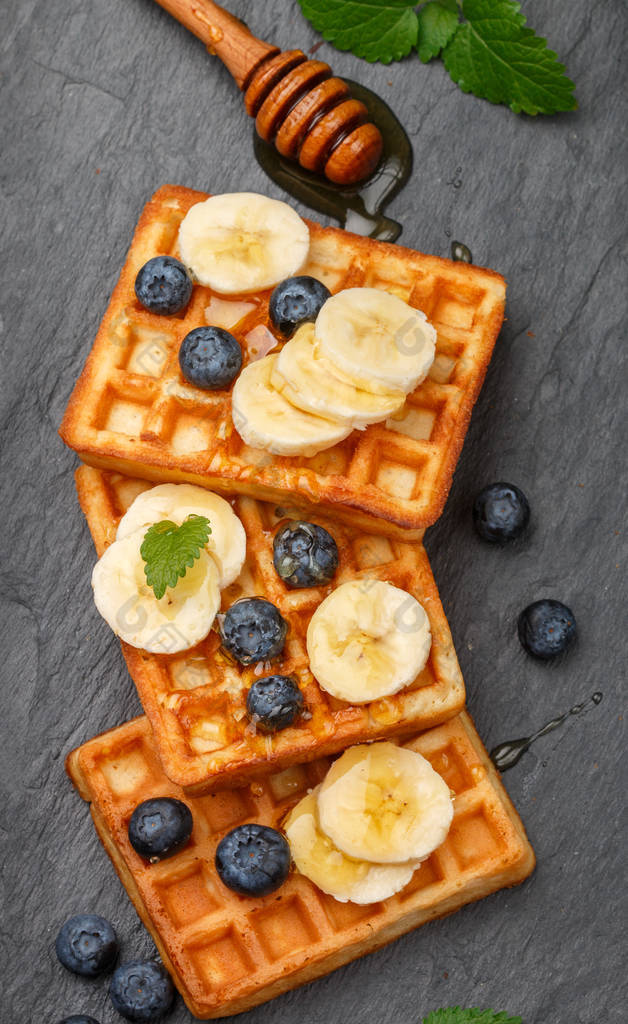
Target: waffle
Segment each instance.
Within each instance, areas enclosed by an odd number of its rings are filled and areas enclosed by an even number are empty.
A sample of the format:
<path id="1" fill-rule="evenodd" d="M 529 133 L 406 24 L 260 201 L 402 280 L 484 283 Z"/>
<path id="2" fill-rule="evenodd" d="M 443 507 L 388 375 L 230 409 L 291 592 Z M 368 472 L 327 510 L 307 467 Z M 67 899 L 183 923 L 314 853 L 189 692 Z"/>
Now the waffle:
<path id="1" fill-rule="evenodd" d="M 351 434 L 347 439 L 314 457 L 280 457 L 246 446 L 233 427 L 229 392 L 204 392 L 185 383 L 178 366 L 178 348 L 190 329 L 209 322 L 229 327 L 242 345 L 246 364 L 267 335 L 269 291 L 243 297 L 234 305 L 197 285 L 186 313 L 171 317 L 152 315 L 139 305 L 133 291 L 134 278 L 145 261 L 158 254 L 177 254 L 178 227 L 186 211 L 207 194 L 173 186 L 163 186 L 144 209 L 118 283 L 84 369 L 72 395 L 60 429 L 61 436 L 88 464 L 158 481 L 193 482 L 220 491 L 244 493 L 261 500 L 295 504 L 308 512 L 315 505 L 366 531 L 415 538 L 440 516 L 466 430 L 503 318 L 505 283 L 499 274 L 464 263 L 445 260 L 312 223 L 309 260 L 303 271 L 320 279 L 334 292 L 348 287 L 371 286 L 390 291 L 424 311 L 438 331 L 436 358 L 428 378 L 410 395 L 402 413 L 388 421 Z"/>
<path id="2" fill-rule="evenodd" d="M 66 769 L 83 798 L 88 802 L 101 839 L 138 912 L 192 1014 L 204 1019 L 239 1013 L 364 955 L 434 918 L 441 917 L 504 886 L 515 885 L 531 874 L 535 859 L 520 820 L 468 716 L 464 714 L 409 741 L 407 745 L 425 755 L 455 793 L 453 823 L 445 843 L 426 860 L 403 891 L 381 903 L 368 906 L 337 902 L 295 872 L 275 894 L 257 900 L 238 896 L 221 883 L 214 868 L 214 850 L 225 833 L 238 824 L 251 820 L 277 828 L 296 801 L 325 775 L 328 761 L 292 767 L 244 790 L 225 791 L 202 797 L 186 798 L 195 819 L 191 842 L 181 853 L 152 866 L 137 855 L 128 843 L 127 826 L 133 809 L 141 801 L 156 796 L 183 797 L 183 793 L 166 778 L 157 758 L 148 721 L 140 717 L 83 745 L 69 755 Z"/>
<path id="3" fill-rule="evenodd" d="M 217 631 L 192 650 L 175 655 L 154 655 L 122 643 L 123 654 L 153 728 L 157 747 L 167 776 L 193 794 L 247 783 L 253 776 L 333 753 L 357 742 L 392 734 L 417 732 L 454 716 L 464 707 L 465 689 L 448 625 L 423 546 L 376 536 L 368 536 L 317 515 L 311 517 L 335 537 L 341 558 L 334 585 L 352 578 L 383 579 L 412 593 L 425 608 L 430 620 L 433 641 L 428 663 L 412 685 L 396 695 L 358 707 L 336 699 L 321 690 L 309 670 L 305 639 L 309 618 L 332 587 L 290 590 L 277 575 L 272 562 L 274 532 L 283 520 L 283 510 L 239 495 L 232 500 L 247 534 L 247 560 L 238 581 L 223 591 L 223 611 L 240 596 L 264 596 L 277 606 L 291 627 L 282 659 L 247 667 L 239 666 L 221 652 Z M 144 481 L 83 466 L 76 473 L 77 489 L 99 556 L 114 539 L 119 520 L 137 494 L 151 485 Z M 252 733 L 245 711 L 246 692 L 256 677 L 273 671 L 297 676 L 311 716 L 270 737 Z"/>

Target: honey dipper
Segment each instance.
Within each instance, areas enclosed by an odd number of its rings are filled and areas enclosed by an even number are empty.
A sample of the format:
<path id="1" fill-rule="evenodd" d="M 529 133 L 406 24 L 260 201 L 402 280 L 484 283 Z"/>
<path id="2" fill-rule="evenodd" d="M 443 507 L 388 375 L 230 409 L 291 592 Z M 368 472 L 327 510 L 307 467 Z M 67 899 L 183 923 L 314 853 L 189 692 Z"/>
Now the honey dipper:
<path id="1" fill-rule="evenodd" d="M 297 161 L 305 169 L 320 174 L 340 185 L 354 184 L 369 176 L 378 164 L 383 148 L 382 136 L 377 126 L 370 122 L 365 105 L 352 97 L 348 86 L 342 79 L 333 76 L 329 64 L 309 58 L 299 49 L 284 51 L 255 37 L 244 24 L 211 0 L 156 0 L 159 4 L 191 31 L 223 62 L 244 94 L 246 112 L 255 119 L 256 130 L 263 140 L 273 144 L 282 155 Z"/>

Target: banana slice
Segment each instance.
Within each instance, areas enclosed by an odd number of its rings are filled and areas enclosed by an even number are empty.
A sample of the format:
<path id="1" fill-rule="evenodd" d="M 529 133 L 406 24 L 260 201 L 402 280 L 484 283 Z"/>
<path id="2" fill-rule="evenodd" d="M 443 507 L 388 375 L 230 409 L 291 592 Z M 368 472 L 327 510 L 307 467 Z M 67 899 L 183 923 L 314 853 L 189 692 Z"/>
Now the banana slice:
<path id="1" fill-rule="evenodd" d="M 453 805 L 448 785 L 422 755 L 389 742 L 379 742 L 350 748 L 332 765 L 320 787 L 317 798 L 317 807 L 321 829 L 341 852 L 351 857 L 382 864 L 400 864 L 410 860 L 422 861 L 445 840 L 453 817 Z"/>
<path id="2" fill-rule="evenodd" d="M 381 901 L 399 892 L 410 880 L 417 864 L 375 864 L 349 858 L 337 849 L 320 828 L 317 816 L 317 799 L 319 787 L 300 800 L 289 816 L 284 826 L 296 868 L 323 891 L 341 902 L 350 901 L 359 904 L 368 904 Z"/>
<path id="3" fill-rule="evenodd" d="M 205 550 L 173 588 L 168 588 L 164 596 L 158 601 L 146 581 L 140 549 L 146 533 L 146 529 L 140 529 L 112 543 L 95 565 L 92 576 L 92 584 L 96 606 L 115 634 L 132 646 L 152 652 L 170 654 L 182 651 L 194 646 L 207 636 L 220 606 L 219 571 L 211 555 Z"/>
<path id="4" fill-rule="evenodd" d="M 332 446 L 347 437 L 351 430 L 351 426 L 329 420 L 302 410 L 293 405 L 271 385 L 271 378 L 277 359 L 277 354 L 272 354 L 248 365 L 239 375 L 232 393 L 232 418 L 236 429 L 246 444 L 253 448 L 261 448 L 275 454 L 291 456 L 297 455 L 312 456 Z"/>
<path id="5" fill-rule="evenodd" d="M 412 682 L 425 665 L 431 646 L 431 631 L 425 610 L 411 594 L 386 582 L 369 579 L 358 579 L 341 584 L 317 608 L 309 623 L 306 640 L 310 667 L 320 686 L 335 697 L 356 704 L 365 703 L 397 692 Z"/>
<path id="6" fill-rule="evenodd" d="M 211 532 L 207 546 L 218 567 L 220 575 L 219 584 L 221 589 L 231 584 L 240 574 L 246 555 L 246 535 L 242 524 L 227 501 L 210 491 L 192 484 L 161 484 L 143 492 L 136 498 L 120 521 L 117 532 L 117 539 L 122 539 L 139 529 L 164 520 L 170 520 L 180 526 L 190 514 L 206 516 L 210 522 Z"/>
<path id="7" fill-rule="evenodd" d="M 319 312 L 315 325 L 315 334 L 322 353 L 360 388 L 379 394 L 410 393 L 426 376 L 432 364 L 435 352 L 436 332 L 422 311 L 413 308 L 396 296 L 375 288 L 351 288 L 338 292 L 326 301 Z"/>
<path id="8" fill-rule="evenodd" d="M 180 225 L 179 244 L 181 257 L 199 282 L 223 294 L 243 294 L 269 288 L 298 271 L 306 260 L 309 249 L 309 228 L 296 212 L 285 203 L 256 193 L 232 193 L 213 196 L 191 207 Z"/>
<path id="9" fill-rule="evenodd" d="M 353 428 L 362 429 L 369 424 L 381 421 L 400 409 L 405 401 L 405 395 L 379 395 L 359 389 L 341 374 L 329 360 L 316 351 L 314 325 L 309 323 L 303 325 L 280 351 L 271 378 L 272 385 L 294 405 L 306 411 L 345 423 Z"/>

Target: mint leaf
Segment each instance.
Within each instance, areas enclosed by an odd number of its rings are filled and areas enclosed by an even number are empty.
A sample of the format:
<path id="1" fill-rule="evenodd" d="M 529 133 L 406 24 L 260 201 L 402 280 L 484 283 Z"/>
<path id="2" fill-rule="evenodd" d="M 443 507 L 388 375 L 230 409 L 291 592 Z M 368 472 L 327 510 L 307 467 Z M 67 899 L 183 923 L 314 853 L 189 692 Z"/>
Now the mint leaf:
<path id="1" fill-rule="evenodd" d="M 514 113 L 549 114 L 575 109 L 577 105 L 573 92 L 574 84 L 566 77 L 564 67 L 542 37 L 526 26 L 525 18 L 520 12 L 520 5 L 514 0 L 463 0 L 462 10 L 465 21 L 442 52 L 444 63 L 452 78 L 464 92 L 470 92 L 493 103 L 505 103 Z"/>
<path id="2" fill-rule="evenodd" d="M 168 520 L 161 521 L 151 526 L 147 531 L 140 549 L 141 556 L 145 564 L 144 571 L 148 585 L 152 588 L 157 599 L 161 599 L 164 595 L 167 587 L 175 587 L 179 579 L 185 575 L 188 567 L 192 567 L 207 543 L 211 531 L 209 520 L 203 516 L 190 514 L 180 526 Z"/>
<path id="3" fill-rule="evenodd" d="M 371 62 L 379 61 L 386 64 L 406 56 L 417 45 L 418 31 L 418 19 L 411 2 L 407 0 L 299 0 L 301 10 L 313 27 L 338 49 L 349 50 L 354 54 Z"/>
<path id="4" fill-rule="evenodd" d="M 481 1010 L 476 1008 L 466 1009 L 457 1006 L 435 1011 L 424 1018 L 423 1024 L 522 1024 L 522 1017 L 511 1017 L 505 1012 L 496 1013 L 491 1010 Z"/>
<path id="5" fill-rule="evenodd" d="M 420 9 L 418 13 L 419 29 L 418 53 L 421 61 L 427 63 L 439 54 L 441 50 L 450 40 L 456 31 L 459 24 L 459 10 L 456 0 L 432 0 Z"/>

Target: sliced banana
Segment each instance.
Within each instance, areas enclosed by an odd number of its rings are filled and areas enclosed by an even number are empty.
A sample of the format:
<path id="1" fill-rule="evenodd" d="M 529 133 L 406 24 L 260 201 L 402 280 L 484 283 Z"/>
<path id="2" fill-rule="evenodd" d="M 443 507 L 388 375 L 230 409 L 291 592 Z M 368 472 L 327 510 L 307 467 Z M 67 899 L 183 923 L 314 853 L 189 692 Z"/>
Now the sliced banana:
<path id="1" fill-rule="evenodd" d="M 410 393 L 426 376 L 432 364 L 435 352 L 436 332 L 422 311 L 413 308 L 396 296 L 376 288 L 351 288 L 338 292 L 325 302 L 316 319 L 315 334 L 322 353 L 360 388 L 379 394 Z"/>
<path id="2" fill-rule="evenodd" d="M 379 742 L 350 748 L 332 765 L 320 787 L 317 798 L 317 807 L 321 829 L 341 852 L 351 857 L 382 864 L 401 864 L 409 860 L 422 861 L 445 840 L 453 817 L 453 805 L 448 785 L 422 755 L 389 742 Z"/>
<path id="3" fill-rule="evenodd" d="M 96 606 L 115 634 L 132 646 L 152 652 L 170 654 L 182 651 L 194 646 L 207 636 L 220 606 L 219 569 L 211 556 L 205 549 L 174 588 L 168 588 L 161 599 L 157 600 L 152 589 L 147 584 L 140 549 L 147 531 L 142 528 L 112 543 L 95 565 L 92 576 L 92 584 Z"/>
<path id="4" fill-rule="evenodd" d="M 364 578 L 347 582 L 335 589 L 318 607 L 311 618 L 307 632 L 307 649 L 311 670 L 320 686 L 335 697 L 356 704 L 364 703 L 396 693 L 412 682 L 425 665 L 431 646 L 431 634 L 428 617 L 420 603 L 409 593 L 386 582 Z"/>
<path id="5" fill-rule="evenodd" d="M 316 350 L 314 324 L 303 325 L 280 351 L 271 377 L 272 385 L 294 405 L 306 411 L 345 423 L 353 428 L 361 429 L 369 424 L 381 421 L 400 409 L 405 402 L 405 395 L 379 395 L 359 389 L 337 371 L 333 364 Z"/>
<path id="6" fill-rule="evenodd" d="M 351 426 L 329 420 L 302 410 L 293 405 L 272 386 L 271 378 L 277 359 L 277 354 L 271 354 L 247 366 L 239 375 L 232 393 L 232 418 L 236 429 L 246 444 L 253 448 L 262 448 L 274 454 L 292 456 L 296 455 L 311 456 L 332 446 L 347 437 L 351 430 Z"/>
<path id="7" fill-rule="evenodd" d="M 375 864 L 349 858 L 339 850 L 320 828 L 317 817 L 317 797 L 320 786 L 303 798 L 289 815 L 284 827 L 297 869 L 323 891 L 341 902 L 350 901 L 359 904 L 368 904 L 384 900 L 398 892 L 410 881 L 416 864 Z"/>
<path id="8" fill-rule="evenodd" d="M 210 491 L 192 484 L 161 484 L 142 492 L 134 501 L 120 521 L 117 532 L 117 539 L 122 539 L 138 529 L 167 519 L 180 526 L 190 514 L 206 516 L 210 520 L 211 533 L 206 547 L 216 562 L 220 574 L 219 585 L 221 589 L 231 584 L 240 574 L 246 555 L 246 535 L 242 524 L 227 501 Z"/>
<path id="9" fill-rule="evenodd" d="M 243 294 L 269 288 L 298 272 L 306 260 L 309 249 L 309 229 L 299 215 L 286 203 L 255 193 L 230 193 L 213 196 L 191 207 L 180 225 L 179 244 L 181 258 L 199 282 L 223 294 Z"/>

